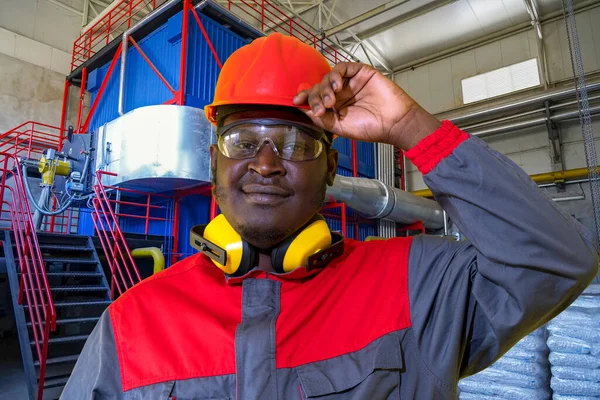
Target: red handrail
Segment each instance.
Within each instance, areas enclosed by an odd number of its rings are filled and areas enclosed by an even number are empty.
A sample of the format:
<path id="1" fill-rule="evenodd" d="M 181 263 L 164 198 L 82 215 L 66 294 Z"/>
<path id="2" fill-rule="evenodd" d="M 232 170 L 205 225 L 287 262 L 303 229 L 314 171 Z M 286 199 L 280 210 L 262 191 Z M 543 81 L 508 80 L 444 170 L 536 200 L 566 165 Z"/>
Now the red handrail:
<path id="1" fill-rule="evenodd" d="M 61 128 L 54 126 L 34 121 L 28 121 L 0 135 L 0 152 L 15 156 L 31 158 L 32 155 L 39 156 L 47 149 L 61 150 L 63 137 Z"/>
<path id="2" fill-rule="evenodd" d="M 99 20 L 88 29 L 78 38 L 74 41 L 71 65 L 71 71 L 73 71 L 98 52 L 101 48 L 105 46 L 112 40 L 111 35 L 120 29 L 126 29 L 132 26 L 132 18 L 149 6 L 153 11 L 156 7 L 156 0 L 122 0 L 116 4 Z"/>
<path id="3" fill-rule="evenodd" d="M 260 30 L 265 31 L 276 31 L 296 37 L 302 41 L 320 50 L 321 52 L 330 63 L 335 64 L 339 62 L 347 62 L 352 60 L 348 53 L 344 51 L 345 54 L 338 50 L 339 47 L 333 42 L 326 38 L 318 36 L 314 33 L 310 27 L 305 26 L 303 22 L 298 21 L 294 15 L 290 15 L 267 0 L 239 0 L 235 2 L 228 0 L 228 10 L 238 10 L 260 25 Z"/>
<path id="4" fill-rule="evenodd" d="M 118 216 L 111 205 L 111 201 L 101 180 L 103 175 L 117 176 L 116 174 L 104 171 L 96 171 L 97 183 L 94 187 L 94 191 L 96 196 L 92 201 L 94 209 L 92 213 L 92 219 L 102 247 L 106 256 L 111 272 L 111 298 L 115 299 L 115 289 L 121 294 L 141 280 L 141 276 L 131 254 L 124 236 L 118 222 Z"/>
<path id="5" fill-rule="evenodd" d="M 56 331 L 56 313 L 44 264 L 40 249 L 22 176 L 17 157 L 13 154 L 2 152 L 0 156 L 0 165 L 2 169 L 2 180 L 0 186 L 0 197 L 2 204 L 0 215 L 5 212 L 4 205 L 8 207 L 11 218 L 11 227 L 14 235 L 19 265 L 21 272 L 18 299 L 19 304 L 23 304 L 25 298 L 28 309 L 36 354 L 40 365 L 40 372 L 38 384 L 38 399 L 42 399 L 43 394 L 48 346 L 50 331 Z M 13 187 L 7 185 L 7 177 L 12 177 Z M 10 201 L 4 196 L 10 192 Z"/>

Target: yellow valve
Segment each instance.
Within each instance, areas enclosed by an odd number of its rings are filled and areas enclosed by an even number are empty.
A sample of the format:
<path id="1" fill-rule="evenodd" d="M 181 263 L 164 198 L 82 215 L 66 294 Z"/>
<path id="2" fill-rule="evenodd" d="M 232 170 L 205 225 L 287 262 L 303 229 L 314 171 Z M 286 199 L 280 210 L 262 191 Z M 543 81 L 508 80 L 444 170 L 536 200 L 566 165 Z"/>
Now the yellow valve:
<path id="1" fill-rule="evenodd" d="M 64 161 L 57 159 L 49 160 L 43 155 L 39 162 L 38 170 L 42 175 L 42 185 L 47 186 L 52 186 L 54 182 L 55 175 L 64 176 L 68 176 L 71 171 L 71 163 L 68 161 Z"/>

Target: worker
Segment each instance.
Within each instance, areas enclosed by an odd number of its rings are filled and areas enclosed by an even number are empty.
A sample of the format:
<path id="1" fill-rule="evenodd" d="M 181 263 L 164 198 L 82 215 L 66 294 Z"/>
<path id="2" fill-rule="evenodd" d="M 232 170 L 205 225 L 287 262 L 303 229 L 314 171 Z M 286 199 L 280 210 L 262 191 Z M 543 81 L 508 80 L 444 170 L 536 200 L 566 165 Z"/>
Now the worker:
<path id="1" fill-rule="evenodd" d="M 222 214 L 207 225 L 194 230 L 191 241 L 202 251 L 139 283 L 115 301 L 102 316 L 86 344 L 63 393 L 62 399 L 334 399 L 456 399 L 458 380 L 486 368 L 523 337 L 560 313 L 582 292 L 598 272 L 597 253 L 590 235 L 572 218 L 561 213 L 516 164 L 447 121 L 440 122 L 411 99 L 398 85 L 368 65 L 344 62 L 331 67 L 317 50 L 293 37 L 275 33 L 256 40 L 233 53 L 222 68 L 212 103 L 205 108 L 207 118 L 216 125 L 217 143 L 210 148 L 215 196 Z M 469 242 L 424 235 L 366 242 L 344 239 L 329 230 L 318 212 L 324 201 L 326 187 L 333 184 L 338 156 L 331 143 L 335 136 L 356 140 L 386 143 L 401 149 L 423 174 L 426 184 Z"/>

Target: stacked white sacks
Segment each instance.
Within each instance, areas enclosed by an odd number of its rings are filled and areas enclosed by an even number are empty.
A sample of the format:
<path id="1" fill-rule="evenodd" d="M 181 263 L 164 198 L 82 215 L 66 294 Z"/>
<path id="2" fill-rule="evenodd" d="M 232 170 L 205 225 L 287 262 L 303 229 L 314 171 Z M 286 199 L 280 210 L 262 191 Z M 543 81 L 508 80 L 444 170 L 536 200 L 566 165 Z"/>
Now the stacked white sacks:
<path id="1" fill-rule="evenodd" d="M 549 358 L 552 372 L 551 384 L 554 400 L 600 400 L 600 284 L 589 286 L 580 297 L 567 309 L 548 324 L 549 337 L 547 342 L 550 350 Z"/>
<path id="2" fill-rule="evenodd" d="M 498 400 L 502 399 L 509 400 L 548 400 L 552 397 L 549 385 L 550 377 L 546 339 L 547 333 L 544 326 L 521 340 L 502 357 L 490 367 L 480 373 L 464 379 L 459 382 L 459 400 Z"/>

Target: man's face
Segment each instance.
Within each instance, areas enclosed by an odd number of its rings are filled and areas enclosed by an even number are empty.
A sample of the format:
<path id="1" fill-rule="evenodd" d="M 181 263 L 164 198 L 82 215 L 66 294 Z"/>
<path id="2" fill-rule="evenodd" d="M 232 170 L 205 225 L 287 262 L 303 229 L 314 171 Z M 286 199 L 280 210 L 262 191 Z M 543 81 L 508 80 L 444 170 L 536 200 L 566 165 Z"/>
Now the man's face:
<path id="1" fill-rule="evenodd" d="M 283 240 L 306 224 L 320 209 L 324 200 L 327 183 L 332 185 L 337 165 L 337 151 L 324 149 L 317 159 L 306 161 L 289 161 L 281 159 L 268 143 L 262 146 L 255 158 L 243 159 L 232 159 L 223 155 L 215 145 L 211 146 L 211 163 L 214 185 L 213 193 L 222 212 L 237 232 L 246 240 L 258 248 L 268 249 Z M 256 112 L 255 118 L 269 118 L 273 112 L 267 108 Z M 298 121 L 298 111 L 289 111 L 290 120 Z M 236 113 L 222 121 L 226 125 L 236 120 Z M 277 110 L 277 117 L 281 119 L 281 110 Z"/>

